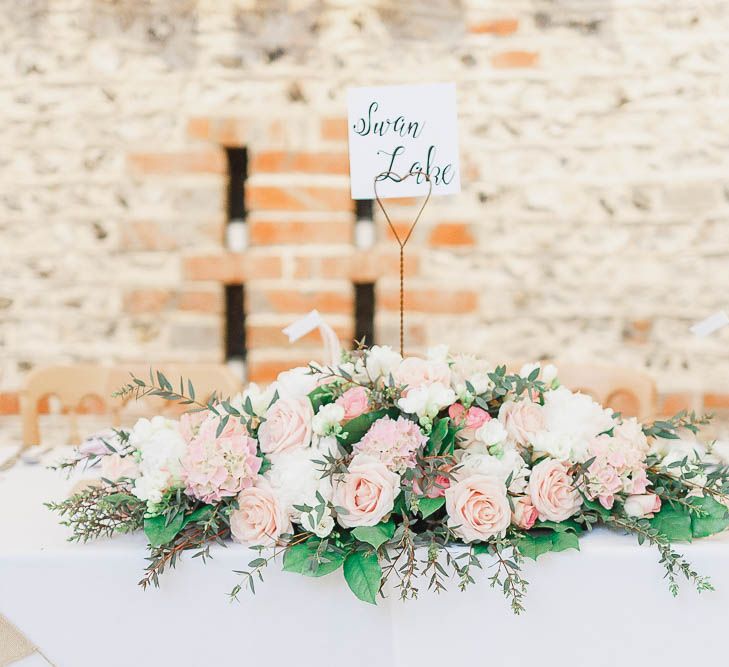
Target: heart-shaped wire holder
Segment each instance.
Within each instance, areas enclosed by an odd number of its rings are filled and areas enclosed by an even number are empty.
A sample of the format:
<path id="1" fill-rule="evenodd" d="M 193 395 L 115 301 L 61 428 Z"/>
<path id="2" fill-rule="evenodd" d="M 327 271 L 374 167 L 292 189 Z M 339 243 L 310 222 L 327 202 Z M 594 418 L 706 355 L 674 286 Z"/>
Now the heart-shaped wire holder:
<path id="1" fill-rule="evenodd" d="M 375 177 L 373 187 L 376 200 L 398 244 L 399 248 L 400 296 L 399 307 L 400 305 L 400 354 L 404 357 L 404 253 L 405 247 L 408 242 L 419 219 L 432 194 L 432 182 L 428 174 L 422 171 L 418 171 L 410 172 L 403 176 L 388 171 L 382 173 Z M 397 183 L 401 183 L 410 177 L 419 175 L 423 176 L 427 182 L 429 186 L 428 192 L 419 210 L 404 239 L 401 239 L 395 226 L 392 222 L 377 191 L 377 183 L 383 180 L 390 179 Z"/>

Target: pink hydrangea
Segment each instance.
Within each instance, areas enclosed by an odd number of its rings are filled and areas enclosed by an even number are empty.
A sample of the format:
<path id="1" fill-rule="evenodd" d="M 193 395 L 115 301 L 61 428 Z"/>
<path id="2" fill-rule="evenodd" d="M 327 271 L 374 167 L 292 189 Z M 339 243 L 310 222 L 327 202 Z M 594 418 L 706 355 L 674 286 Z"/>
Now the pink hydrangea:
<path id="1" fill-rule="evenodd" d="M 219 436 L 215 435 L 221 419 L 216 415 L 210 414 L 206 420 L 200 425 L 195 436 L 190 443 L 182 462 L 183 471 L 182 478 L 186 486 L 186 493 L 206 503 L 215 503 L 226 497 L 234 496 L 244 489 L 252 485 L 261 467 L 261 460 L 256 454 L 257 450 L 256 441 L 248 435 L 246 427 L 237 420 L 231 418 Z"/>
<path id="2" fill-rule="evenodd" d="M 649 448 L 647 440 L 636 420 L 632 419 L 615 426 L 612 436 L 608 434 L 599 435 L 590 441 L 588 449 L 588 458 L 594 459 L 588 469 L 586 493 L 591 500 L 597 498 L 606 509 L 612 509 L 617 494 L 644 494 L 649 483 L 646 473 L 646 458 Z"/>
<path id="3" fill-rule="evenodd" d="M 416 423 L 403 417 L 394 420 L 389 417 L 384 417 L 374 422 L 361 441 L 354 445 L 354 454 L 366 454 L 381 460 L 391 471 L 402 472 L 407 468 L 415 465 L 416 451 L 427 443 L 427 439 Z"/>

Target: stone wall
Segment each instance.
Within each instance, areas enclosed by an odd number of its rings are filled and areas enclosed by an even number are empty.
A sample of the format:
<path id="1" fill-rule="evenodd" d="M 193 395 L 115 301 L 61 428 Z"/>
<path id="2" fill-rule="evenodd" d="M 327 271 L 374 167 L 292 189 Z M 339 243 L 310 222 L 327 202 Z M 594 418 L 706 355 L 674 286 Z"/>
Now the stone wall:
<path id="1" fill-rule="evenodd" d="M 0 15 L 0 167 L 0 414 L 17 412 L 17 391 L 30 367 L 61 361 L 223 360 L 223 284 L 244 282 L 247 290 L 248 368 L 251 379 L 268 380 L 282 367 L 319 355 L 315 336 L 289 347 L 279 330 L 297 316 L 316 306 L 347 341 L 353 334 L 353 283 L 376 283 L 376 342 L 397 343 L 397 256 L 379 215 L 377 245 L 365 251 L 354 246 L 355 211 L 349 196 L 344 93 L 349 85 L 456 80 L 458 88 L 463 193 L 433 200 L 414 235 L 408 258 L 408 339 L 411 352 L 442 341 L 496 360 L 554 357 L 648 368 L 659 384 L 666 407 L 729 407 L 729 330 L 700 341 L 688 334 L 690 323 L 728 306 L 729 234 L 729 5 L 722 0 L 575 0 L 325 1 L 6 0 Z M 228 253 L 224 247 L 228 178 L 225 147 L 246 147 L 249 159 L 246 187 L 249 245 L 243 253 Z M 413 207 L 394 201 L 394 218 L 405 223 Z"/>

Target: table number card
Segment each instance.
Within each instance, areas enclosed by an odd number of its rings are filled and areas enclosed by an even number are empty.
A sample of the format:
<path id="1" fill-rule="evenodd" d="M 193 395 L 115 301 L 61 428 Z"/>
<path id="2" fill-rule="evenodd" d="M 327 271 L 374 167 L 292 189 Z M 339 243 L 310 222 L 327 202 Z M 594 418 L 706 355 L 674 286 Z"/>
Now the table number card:
<path id="1" fill-rule="evenodd" d="M 431 178 L 433 196 L 460 193 L 460 180 L 455 83 L 426 84 L 354 88 L 348 90 L 349 153 L 350 161 L 351 193 L 353 199 L 375 199 L 373 180 L 385 171 L 401 176 L 421 170 Z M 394 177 L 383 178 L 376 187 L 381 198 L 416 196 L 428 194 L 428 185 L 424 176 L 416 175 L 399 184 Z"/>

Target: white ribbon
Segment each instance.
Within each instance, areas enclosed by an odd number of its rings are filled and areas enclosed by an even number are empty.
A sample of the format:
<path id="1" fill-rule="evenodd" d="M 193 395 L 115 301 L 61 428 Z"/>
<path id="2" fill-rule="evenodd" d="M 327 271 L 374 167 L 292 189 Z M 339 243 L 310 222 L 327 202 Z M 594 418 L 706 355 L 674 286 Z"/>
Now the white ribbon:
<path id="1" fill-rule="evenodd" d="M 281 331 L 288 337 L 290 343 L 295 342 L 304 336 L 318 328 L 325 348 L 325 354 L 327 359 L 327 363 L 334 366 L 340 362 L 341 352 L 341 346 L 334 330 L 323 319 L 317 310 L 312 310 L 308 314 L 292 323 Z"/>
<path id="2" fill-rule="evenodd" d="M 690 331 L 695 335 L 699 337 L 705 337 L 719 330 L 729 324 L 729 316 L 723 311 L 719 311 L 690 327 Z"/>

